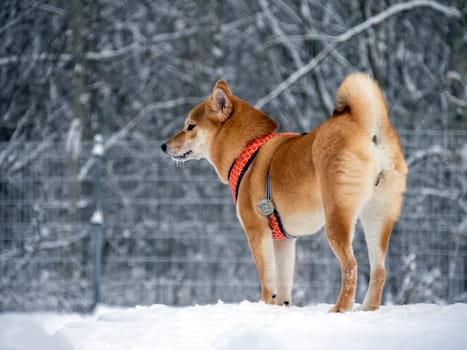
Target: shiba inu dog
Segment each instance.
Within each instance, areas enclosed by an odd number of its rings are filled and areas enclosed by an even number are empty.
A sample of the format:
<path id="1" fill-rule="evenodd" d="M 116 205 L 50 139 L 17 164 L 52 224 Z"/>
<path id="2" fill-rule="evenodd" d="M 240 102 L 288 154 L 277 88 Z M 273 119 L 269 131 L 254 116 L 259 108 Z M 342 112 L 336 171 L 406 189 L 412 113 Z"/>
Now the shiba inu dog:
<path id="1" fill-rule="evenodd" d="M 331 117 L 307 134 L 274 134 L 277 125 L 275 121 L 243 100 L 233 95 L 227 83 L 221 80 L 216 83 L 210 96 L 189 113 L 182 130 L 161 146 L 162 150 L 177 162 L 205 158 L 213 165 L 221 181 L 230 185 L 239 220 L 247 236 L 250 249 L 256 265 L 262 289 L 262 300 L 268 304 L 291 305 L 296 237 L 316 233 L 324 226 L 328 241 L 341 266 L 341 287 L 339 297 L 330 312 L 343 312 L 353 310 L 357 278 L 357 265 L 352 246 L 355 222 L 360 219 L 364 229 L 371 269 L 369 287 L 360 310 L 374 310 L 379 308 L 386 275 L 385 262 L 391 231 L 400 213 L 408 170 L 401 149 L 399 139 L 390 122 L 384 97 L 377 83 L 366 74 L 354 73 L 346 78 L 339 88 L 335 100 L 335 109 Z"/>

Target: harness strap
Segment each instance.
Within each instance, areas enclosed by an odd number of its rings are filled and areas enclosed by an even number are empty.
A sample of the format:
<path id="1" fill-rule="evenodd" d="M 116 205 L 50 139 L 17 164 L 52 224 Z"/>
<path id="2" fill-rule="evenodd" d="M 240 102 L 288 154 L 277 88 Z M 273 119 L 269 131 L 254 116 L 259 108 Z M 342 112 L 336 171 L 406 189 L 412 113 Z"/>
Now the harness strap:
<path id="1" fill-rule="evenodd" d="M 234 203 L 236 204 L 241 181 L 246 172 L 256 156 L 261 147 L 269 140 L 276 135 L 298 135 L 294 133 L 283 133 L 281 134 L 269 134 L 255 140 L 245 147 L 238 157 L 235 160 L 229 170 L 228 177 L 229 183 Z M 279 213 L 273 208 L 272 199 L 270 180 L 268 171 L 266 182 L 266 196 L 273 209 L 272 213 L 267 216 L 270 229 L 271 229 L 274 240 L 282 240 L 293 239 L 297 237 L 288 234 L 283 228 Z"/>
<path id="2" fill-rule="evenodd" d="M 259 150 L 268 140 L 272 138 L 276 134 L 269 134 L 265 136 L 257 139 L 252 142 L 246 146 L 240 154 L 235 160 L 230 168 L 228 175 L 228 179 L 234 203 L 236 203 L 238 196 L 238 192 L 242 178 L 248 169 L 252 162 L 256 156 Z"/>
<path id="3" fill-rule="evenodd" d="M 283 240 L 294 239 L 297 237 L 287 233 L 282 224 L 282 222 L 278 211 L 274 207 L 273 213 L 270 215 L 268 217 L 269 226 L 272 231 L 273 240 Z M 272 203 L 272 198 L 270 180 L 270 175 L 268 170 L 266 181 L 266 199 Z"/>

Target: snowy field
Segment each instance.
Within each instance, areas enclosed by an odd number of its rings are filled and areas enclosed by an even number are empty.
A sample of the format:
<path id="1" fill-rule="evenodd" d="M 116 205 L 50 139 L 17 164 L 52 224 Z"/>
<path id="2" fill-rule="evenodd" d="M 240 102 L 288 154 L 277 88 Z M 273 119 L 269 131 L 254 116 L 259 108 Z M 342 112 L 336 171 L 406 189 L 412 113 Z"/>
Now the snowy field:
<path id="1" fill-rule="evenodd" d="M 271 306 L 260 303 L 243 302 L 239 304 L 225 304 L 220 302 L 215 305 L 184 307 L 169 307 L 162 305 L 124 309 L 101 308 L 92 316 L 82 316 L 74 314 L 62 315 L 49 313 L 35 314 L 0 314 L 0 350 L 24 349 L 39 350 L 90 349 L 94 350 L 143 349 L 237 349 L 241 350 L 260 349 L 410 349 L 467 349 L 467 304 L 458 304 L 443 306 L 424 304 L 401 306 L 384 306 L 376 312 L 357 312 L 342 314 L 328 314 L 329 305 L 290 308 Z"/>

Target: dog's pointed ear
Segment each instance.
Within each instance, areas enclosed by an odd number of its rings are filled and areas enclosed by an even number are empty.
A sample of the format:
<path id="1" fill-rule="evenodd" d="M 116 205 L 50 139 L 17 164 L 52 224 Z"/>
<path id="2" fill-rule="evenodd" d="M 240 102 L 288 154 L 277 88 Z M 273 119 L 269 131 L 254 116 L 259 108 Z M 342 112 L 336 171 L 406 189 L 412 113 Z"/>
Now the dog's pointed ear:
<path id="1" fill-rule="evenodd" d="M 223 80 L 219 80 L 215 85 L 209 98 L 209 100 L 212 110 L 216 113 L 216 117 L 220 122 L 224 122 L 231 114 L 233 110 L 232 98 L 232 94 L 230 89 L 227 83 Z"/>

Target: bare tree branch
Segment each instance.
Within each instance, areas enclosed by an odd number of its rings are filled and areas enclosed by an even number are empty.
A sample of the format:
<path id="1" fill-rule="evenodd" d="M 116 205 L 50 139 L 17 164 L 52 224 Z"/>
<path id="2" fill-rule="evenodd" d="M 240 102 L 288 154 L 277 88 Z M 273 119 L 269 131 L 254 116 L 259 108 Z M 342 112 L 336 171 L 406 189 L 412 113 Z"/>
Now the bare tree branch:
<path id="1" fill-rule="evenodd" d="M 33 9 L 33 6 L 32 6 L 28 8 L 22 13 L 12 20 L 1 27 L 0 28 L 0 35 L 11 27 L 15 25 L 25 16 Z"/>
<path id="2" fill-rule="evenodd" d="M 460 11 L 452 7 L 448 7 L 432 1 L 420 0 L 416 0 L 395 5 L 361 23 L 339 35 L 305 65 L 300 68 L 293 73 L 268 94 L 256 102 L 255 107 L 260 109 L 289 88 L 293 84 L 313 69 L 341 44 L 346 42 L 370 28 L 383 22 L 394 15 L 421 7 L 426 7 L 439 12 L 448 17 L 452 17 L 459 18 L 461 15 Z"/>
<path id="3" fill-rule="evenodd" d="M 409 168 L 415 164 L 418 161 L 427 157 L 434 156 L 444 157 L 448 158 L 452 158 L 454 156 L 453 155 L 450 151 L 443 148 L 438 145 L 435 145 L 431 147 L 430 148 L 416 151 L 411 153 L 411 154 L 406 160 L 407 164 Z"/>

